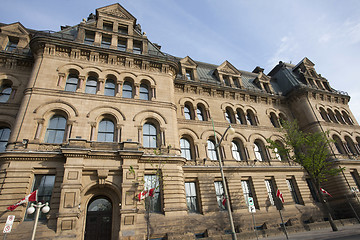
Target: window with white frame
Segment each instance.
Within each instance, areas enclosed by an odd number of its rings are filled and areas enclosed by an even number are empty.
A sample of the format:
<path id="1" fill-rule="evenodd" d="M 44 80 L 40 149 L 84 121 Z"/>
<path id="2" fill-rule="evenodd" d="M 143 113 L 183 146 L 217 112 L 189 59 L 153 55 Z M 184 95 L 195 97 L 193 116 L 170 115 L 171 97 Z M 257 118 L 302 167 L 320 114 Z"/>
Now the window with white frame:
<path id="1" fill-rule="evenodd" d="M 249 197 L 252 197 L 254 201 L 254 203 L 256 202 L 254 197 L 254 192 L 252 188 L 252 183 L 250 179 L 248 180 L 241 180 L 241 182 L 244 198 L 245 202 L 247 206 L 249 205 L 248 200 Z M 256 203 L 255 205 L 257 205 Z"/>
<path id="2" fill-rule="evenodd" d="M 148 148 L 156 148 L 157 146 L 157 130 L 155 125 L 150 123 L 145 123 L 143 126 L 143 147 Z"/>
<path id="3" fill-rule="evenodd" d="M 224 196 L 225 192 L 224 191 L 224 187 L 222 181 L 216 181 L 214 182 L 215 188 L 216 198 L 218 205 L 221 211 L 222 210 L 226 210 L 227 208 L 226 209 L 226 204 L 223 204 Z"/>
<path id="4" fill-rule="evenodd" d="M 144 175 L 144 190 L 149 191 L 150 189 L 154 189 L 153 194 L 153 196 L 149 196 L 149 201 L 147 201 L 144 203 L 148 206 L 145 206 L 150 210 L 148 211 L 156 213 L 160 213 L 162 212 L 161 208 L 160 183 L 160 179 L 159 175 L 153 174 L 149 175 Z"/>
<path id="5" fill-rule="evenodd" d="M 298 204 L 302 204 L 301 198 L 300 198 L 298 190 L 297 185 L 294 178 L 288 178 L 290 179 L 286 179 L 287 184 L 293 200 L 294 202 L 294 203 Z"/>
<path id="6" fill-rule="evenodd" d="M 275 193 L 275 189 L 274 180 L 272 179 L 266 179 L 265 182 L 266 187 L 268 195 L 269 200 L 271 204 L 271 205 L 275 205 L 275 197 L 276 197 Z"/>
<path id="7" fill-rule="evenodd" d="M 187 207 L 188 207 L 188 211 L 192 213 L 199 213 L 199 205 L 196 188 L 196 183 L 194 182 L 185 182 L 185 188 Z"/>
<path id="8" fill-rule="evenodd" d="M 207 150 L 208 156 L 210 159 L 211 160 L 218 160 L 218 158 L 216 152 L 216 148 L 215 143 L 214 141 L 209 139 L 208 141 L 207 139 Z"/>
<path id="9" fill-rule="evenodd" d="M 181 153 L 182 157 L 183 157 L 188 160 L 191 160 L 192 158 L 191 146 L 190 141 L 185 138 L 181 138 L 180 141 Z"/>

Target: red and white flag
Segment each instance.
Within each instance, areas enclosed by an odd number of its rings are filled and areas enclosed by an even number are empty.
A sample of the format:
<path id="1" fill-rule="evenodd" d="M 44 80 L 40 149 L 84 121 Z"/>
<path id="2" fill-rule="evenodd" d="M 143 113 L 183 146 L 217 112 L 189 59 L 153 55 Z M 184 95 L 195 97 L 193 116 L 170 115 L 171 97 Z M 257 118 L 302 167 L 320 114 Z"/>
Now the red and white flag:
<path id="1" fill-rule="evenodd" d="M 325 189 L 321 188 L 320 187 L 321 192 L 330 196 L 331 197 L 332 197 Z"/>
<path id="2" fill-rule="evenodd" d="M 37 201 L 37 191 L 39 190 L 36 190 L 34 191 L 21 200 L 15 204 L 8 207 L 7 209 L 11 211 L 15 210 L 18 206 L 25 203 Z"/>
<path id="3" fill-rule="evenodd" d="M 221 198 L 221 202 L 224 207 L 225 207 L 226 201 L 225 194 L 223 194 Z"/>
<path id="4" fill-rule="evenodd" d="M 276 195 L 282 202 L 283 203 L 284 203 L 284 199 L 282 194 L 280 190 L 278 188 L 277 191 Z"/>
<path id="5" fill-rule="evenodd" d="M 144 190 L 138 194 L 138 200 L 140 201 L 144 199 L 149 196 L 149 197 L 153 197 L 154 196 L 154 192 L 155 188 L 153 188 L 149 190 Z"/>

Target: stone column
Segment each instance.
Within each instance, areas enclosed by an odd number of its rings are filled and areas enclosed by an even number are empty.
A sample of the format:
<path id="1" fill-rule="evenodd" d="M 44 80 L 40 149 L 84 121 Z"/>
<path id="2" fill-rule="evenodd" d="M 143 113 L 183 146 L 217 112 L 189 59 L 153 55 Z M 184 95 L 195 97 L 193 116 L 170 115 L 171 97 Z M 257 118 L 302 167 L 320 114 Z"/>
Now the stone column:
<path id="1" fill-rule="evenodd" d="M 96 94 L 104 95 L 104 87 L 105 79 L 101 78 L 98 79 L 99 85 L 99 86 L 97 90 Z"/>
<path id="2" fill-rule="evenodd" d="M 60 88 L 64 88 L 63 83 L 63 81 L 65 77 L 65 73 L 59 73 L 58 76 L 58 81 L 57 86 Z"/>
<path id="3" fill-rule="evenodd" d="M 36 133 L 34 139 L 37 140 L 41 137 L 40 136 L 44 123 L 45 119 L 41 118 L 42 119 L 37 119 L 37 126 Z"/>
<path id="4" fill-rule="evenodd" d="M 117 81 L 117 86 L 116 97 L 120 97 L 123 95 L 121 94 L 122 86 L 123 82 L 121 81 Z"/>
<path id="5" fill-rule="evenodd" d="M 62 152 L 66 158 L 66 161 L 64 165 L 64 173 L 63 182 L 61 186 L 60 200 L 58 216 L 57 223 L 57 234 L 64 237 L 65 236 L 71 237 L 73 239 L 81 239 L 82 235 L 82 224 L 78 221 L 81 213 L 80 210 L 81 190 L 83 186 L 82 187 L 81 181 L 82 177 L 82 173 L 84 166 L 84 160 L 87 150 L 79 148 L 77 149 L 71 148 L 73 149 L 62 149 Z M 77 142 L 77 140 L 71 140 L 69 145 L 72 145 L 73 142 Z"/>
<path id="6" fill-rule="evenodd" d="M 76 92 L 84 92 L 84 88 L 85 76 L 79 76 L 79 81 L 78 86 L 76 90 Z"/>
<path id="7" fill-rule="evenodd" d="M 135 83 L 134 86 L 134 99 L 139 99 L 139 95 L 140 85 L 139 83 Z"/>

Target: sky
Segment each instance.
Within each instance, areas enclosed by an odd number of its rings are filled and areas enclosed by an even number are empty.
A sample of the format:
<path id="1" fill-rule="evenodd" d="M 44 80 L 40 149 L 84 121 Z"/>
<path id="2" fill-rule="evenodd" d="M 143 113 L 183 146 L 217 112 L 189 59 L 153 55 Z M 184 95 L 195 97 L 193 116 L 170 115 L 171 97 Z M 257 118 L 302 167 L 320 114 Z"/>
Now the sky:
<path id="1" fill-rule="evenodd" d="M 328 80 L 332 88 L 346 92 L 350 95 L 350 108 L 356 119 L 360 122 L 360 76 L 357 72 L 360 66 L 360 0 L 292 0 L 195 0 L 122 0 L 118 2 L 133 15 L 146 33 L 151 42 L 160 44 L 163 51 L 178 57 L 190 56 L 194 60 L 220 65 L 227 60 L 240 70 L 251 71 L 257 66 L 264 68 L 267 74 L 280 61 L 296 64 L 307 56 L 315 65 L 315 70 Z M 64 0 L 60 1 L 48 0 L 2 0 L 0 11 L 0 22 L 6 23 L 21 22 L 25 27 L 37 30 L 48 30 L 59 31 L 61 25 L 75 25 L 79 23 L 97 8 L 116 3 L 116 1 L 100 0 Z"/>

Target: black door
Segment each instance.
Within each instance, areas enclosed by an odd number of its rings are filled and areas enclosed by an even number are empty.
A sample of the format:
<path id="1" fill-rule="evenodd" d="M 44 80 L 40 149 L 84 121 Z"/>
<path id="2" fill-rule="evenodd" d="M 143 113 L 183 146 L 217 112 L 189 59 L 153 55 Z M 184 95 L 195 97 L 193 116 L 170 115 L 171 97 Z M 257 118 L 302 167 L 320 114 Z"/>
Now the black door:
<path id="1" fill-rule="evenodd" d="M 87 211 L 86 223 L 85 234 L 85 240 L 111 240 L 112 220 L 112 206 L 111 201 L 107 198 L 103 196 L 97 196 L 91 200 L 88 206 Z"/>

